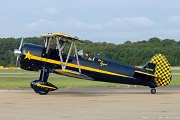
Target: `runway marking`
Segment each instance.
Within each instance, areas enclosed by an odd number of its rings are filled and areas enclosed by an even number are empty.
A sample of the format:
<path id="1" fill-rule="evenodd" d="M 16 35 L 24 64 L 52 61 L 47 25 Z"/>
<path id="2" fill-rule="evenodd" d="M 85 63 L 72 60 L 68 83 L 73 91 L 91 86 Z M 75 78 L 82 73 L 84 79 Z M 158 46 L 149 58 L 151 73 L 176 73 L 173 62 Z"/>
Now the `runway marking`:
<path id="1" fill-rule="evenodd" d="M 0 75 L 6 74 L 4 75 L 15 74 L 21 74 L 21 75 L 25 73 L 0 73 Z"/>

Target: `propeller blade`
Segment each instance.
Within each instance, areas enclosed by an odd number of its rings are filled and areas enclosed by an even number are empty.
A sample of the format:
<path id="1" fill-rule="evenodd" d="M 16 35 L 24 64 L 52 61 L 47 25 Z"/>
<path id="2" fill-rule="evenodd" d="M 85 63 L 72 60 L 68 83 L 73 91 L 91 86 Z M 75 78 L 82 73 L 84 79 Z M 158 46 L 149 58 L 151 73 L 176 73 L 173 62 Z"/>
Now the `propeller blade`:
<path id="1" fill-rule="evenodd" d="M 16 63 L 16 69 L 17 67 L 19 56 L 17 56 Z"/>
<path id="2" fill-rule="evenodd" d="M 17 67 L 18 61 L 20 54 L 21 56 L 21 51 L 24 39 L 23 40 L 23 36 L 20 43 L 19 49 L 14 49 L 14 54 L 17 58 L 16 59 L 16 69 Z"/>
<path id="3" fill-rule="evenodd" d="M 19 48 L 19 50 L 21 50 L 23 42 L 24 40 L 22 36 L 21 42 Z"/>

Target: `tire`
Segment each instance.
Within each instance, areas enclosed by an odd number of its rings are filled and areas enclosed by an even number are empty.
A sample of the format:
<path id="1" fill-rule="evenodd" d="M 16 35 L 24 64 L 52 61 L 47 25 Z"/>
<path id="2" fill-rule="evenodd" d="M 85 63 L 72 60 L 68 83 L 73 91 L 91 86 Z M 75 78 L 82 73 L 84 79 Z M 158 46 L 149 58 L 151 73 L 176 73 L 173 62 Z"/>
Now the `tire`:
<path id="1" fill-rule="evenodd" d="M 152 94 L 155 94 L 156 93 L 156 89 L 154 88 L 152 88 L 151 91 Z"/>
<path id="2" fill-rule="evenodd" d="M 41 95 L 45 95 L 50 91 L 46 90 L 43 90 L 45 91 L 39 91 L 37 92 Z"/>

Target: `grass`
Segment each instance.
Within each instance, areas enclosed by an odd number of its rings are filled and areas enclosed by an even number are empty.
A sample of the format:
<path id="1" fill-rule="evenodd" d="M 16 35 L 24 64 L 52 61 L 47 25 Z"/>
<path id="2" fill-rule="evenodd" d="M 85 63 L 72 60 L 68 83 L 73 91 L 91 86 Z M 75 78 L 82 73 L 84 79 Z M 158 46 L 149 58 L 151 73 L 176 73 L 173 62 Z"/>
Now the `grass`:
<path id="1" fill-rule="evenodd" d="M 180 75 L 173 75 L 172 78 L 172 80 L 170 84 L 168 85 L 173 86 L 180 86 Z"/>
<path id="2" fill-rule="evenodd" d="M 172 73 L 180 73 L 180 70 L 171 70 Z"/>
<path id="3" fill-rule="evenodd" d="M 30 82 L 36 79 L 38 79 L 39 75 L 39 72 L 32 72 L 19 69 L 11 71 L 11 70 L 0 69 L 0 88 L 29 88 L 30 86 Z M 92 81 L 80 79 L 67 77 L 57 75 L 53 74 L 50 74 L 49 81 L 50 82 L 54 84 L 58 87 L 60 88 L 64 88 L 83 87 L 123 87 L 128 86 L 128 85 L 112 83 L 108 83 L 102 82 Z M 173 75 L 171 83 L 168 85 L 173 86 L 180 86 L 180 74 L 176 74 L 179 73 L 180 73 L 180 69 L 176 70 L 172 70 L 172 74 L 175 73 L 175 75 Z M 16 76 L 21 76 L 25 78 L 19 78 L 16 78 Z M 28 78 L 26 78 L 25 77 L 28 76 Z"/>
<path id="4" fill-rule="evenodd" d="M 16 70 L 0 69 L 0 88 L 29 88 L 30 86 L 30 82 L 39 78 L 39 72 L 35 72 L 27 71 L 19 69 Z M 123 84 L 110 83 L 94 81 L 92 81 L 80 79 L 68 77 L 66 77 L 54 74 L 50 74 L 48 81 L 52 83 L 58 87 L 60 88 L 64 88 L 83 87 L 119 87 L 128 86 Z M 25 77 L 28 76 L 28 78 L 17 78 L 17 76 Z"/>
<path id="5" fill-rule="evenodd" d="M 48 81 L 52 83 L 58 87 L 61 88 L 65 88 L 82 87 L 119 87 L 128 86 L 126 85 L 113 83 L 109 83 L 93 81 L 85 80 L 74 78 L 65 77 L 53 78 L 50 77 Z M 29 85 L 31 81 L 36 80 L 32 78 L 0 78 L 0 88 L 28 88 L 31 86 Z"/>

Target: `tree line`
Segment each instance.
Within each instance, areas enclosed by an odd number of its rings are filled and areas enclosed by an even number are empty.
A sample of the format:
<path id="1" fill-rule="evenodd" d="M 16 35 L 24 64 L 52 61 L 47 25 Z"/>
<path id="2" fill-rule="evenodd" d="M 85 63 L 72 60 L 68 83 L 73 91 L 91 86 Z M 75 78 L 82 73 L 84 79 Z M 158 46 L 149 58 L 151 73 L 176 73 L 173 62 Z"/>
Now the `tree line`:
<path id="1" fill-rule="evenodd" d="M 88 51 L 89 52 L 90 52 L 92 59 L 95 54 L 99 54 L 106 57 L 125 63 L 132 65 L 138 66 L 143 65 L 154 55 L 158 53 L 164 54 L 172 66 L 180 66 L 180 41 L 175 40 L 171 39 L 161 39 L 154 37 L 155 38 L 151 38 L 148 40 L 143 40 L 135 42 L 127 41 L 122 44 L 117 44 L 102 42 L 93 42 L 89 40 L 84 40 L 85 44 L 77 44 L 77 49 L 79 50 L 83 49 L 84 52 Z M 22 38 L 0 38 L 0 46 L 1 44 L 0 51 L 0 66 L 15 66 L 16 57 L 15 57 L 13 52 L 15 47 L 18 50 L 21 39 Z M 31 37 L 27 38 L 24 38 L 24 42 L 26 43 L 30 42 L 31 43 L 44 45 L 44 42 L 42 38 L 36 37 Z"/>

